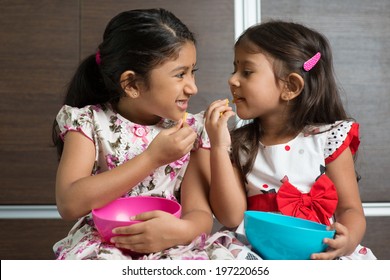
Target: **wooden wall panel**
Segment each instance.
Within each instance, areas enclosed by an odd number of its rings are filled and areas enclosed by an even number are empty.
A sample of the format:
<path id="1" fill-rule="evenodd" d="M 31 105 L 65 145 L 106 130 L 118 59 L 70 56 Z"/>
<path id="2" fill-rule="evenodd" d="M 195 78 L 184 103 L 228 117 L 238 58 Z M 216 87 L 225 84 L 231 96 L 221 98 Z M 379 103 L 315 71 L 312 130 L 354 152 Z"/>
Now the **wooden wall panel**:
<path id="1" fill-rule="evenodd" d="M 204 0 L 196 1 L 190 1 L 188 0 L 180 1 L 180 6 L 176 0 L 152 1 L 144 1 L 140 0 L 126 1 L 116 1 L 114 6 L 113 1 L 95 0 L 83 1 L 82 10 L 82 39 L 81 56 L 84 57 L 95 52 L 102 39 L 103 32 L 106 25 L 111 18 L 120 12 L 127 10 L 139 8 L 152 8 L 161 7 L 170 10 L 186 24 L 196 35 L 198 43 L 197 46 L 197 62 L 199 70 L 196 74 L 196 78 L 199 91 L 197 95 L 193 97 L 190 103 L 189 111 L 195 113 L 205 109 L 213 100 L 230 96 L 227 80 L 233 68 L 232 64 L 233 54 L 234 30 L 234 1 L 219 0 L 211 1 Z"/>
<path id="2" fill-rule="evenodd" d="M 1 220 L 0 218 L 0 228 L 2 229 L 0 232 L 0 260 L 51 260 L 56 258 L 52 249 L 53 245 L 59 240 L 66 236 L 74 223 L 64 221 L 57 219 L 52 219 L 48 220 L 42 219 L 23 219 L 7 220 L 9 219 Z"/>
<path id="3" fill-rule="evenodd" d="M 303 23 L 315 28 L 327 36 L 333 48 L 335 70 L 344 92 L 343 98 L 348 111 L 361 125 L 361 144 L 358 156 L 357 169 L 362 177 L 360 188 L 362 199 L 366 202 L 379 201 L 390 201 L 390 174 L 389 170 L 390 164 L 390 82 L 389 78 L 390 64 L 390 54 L 388 50 L 390 46 L 390 1 L 386 0 L 371 1 L 357 0 L 340 1 L 336 0 L 323 1 L 301 0 L 283 0 L 279 1 L 261 0 L 262 20 L 275 19 L 291 20 Z"/>
<path id="4" fill-rule="evenodd" d="M 79 58 L 79 47 L 78 43 L 79 35 L 79 6 L 78 1 L 45 1 L 14 0 L 10 1 L 1 1 L 0 34 L 1 41 L 0 48 L 0 94 L 1 98 L 0 107 L 0 189 L 1 193 L 0 204 L 54 204 L 54 180 L 57 164 L 55 151 L 51 146 L 51 126 L 61 101 L 61 94 Z"/>

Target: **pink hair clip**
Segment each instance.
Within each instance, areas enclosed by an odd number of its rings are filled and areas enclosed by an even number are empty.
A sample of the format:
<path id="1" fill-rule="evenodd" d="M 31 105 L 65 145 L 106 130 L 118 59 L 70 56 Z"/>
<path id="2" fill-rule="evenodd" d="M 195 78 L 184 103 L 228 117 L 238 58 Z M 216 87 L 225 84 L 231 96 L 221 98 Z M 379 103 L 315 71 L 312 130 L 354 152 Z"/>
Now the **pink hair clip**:
<path id="1" fill-rule="evenodd" d="M 321 57 L 321 53 L 319 52 L 317 52 L 314 56 L 309 59 L 303 64 L 303 68 L 305 71 L 309 71 L 317 64 Z"/>
<path id="2" fill-rule="evenodd" d="M 98 50 L 95 55 L 95 60 L 97 65 L 100 65 L 101 63 L 101 61 L 100 50 Z"/>

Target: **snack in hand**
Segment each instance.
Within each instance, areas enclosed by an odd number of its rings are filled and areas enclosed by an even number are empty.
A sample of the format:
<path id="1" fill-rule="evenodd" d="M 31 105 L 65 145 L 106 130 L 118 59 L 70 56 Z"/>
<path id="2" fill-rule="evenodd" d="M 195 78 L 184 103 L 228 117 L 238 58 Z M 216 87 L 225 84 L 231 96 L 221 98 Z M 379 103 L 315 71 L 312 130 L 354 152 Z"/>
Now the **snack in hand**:
<path id="1" fill-rule="evenodd" d="M 227 98 L 225 100 L 226 104 L 227 107 L 229 105 L 229 101 Z M 220 114 L 220 118 L 222 116 L 224 112 L 221 112 Z"/>

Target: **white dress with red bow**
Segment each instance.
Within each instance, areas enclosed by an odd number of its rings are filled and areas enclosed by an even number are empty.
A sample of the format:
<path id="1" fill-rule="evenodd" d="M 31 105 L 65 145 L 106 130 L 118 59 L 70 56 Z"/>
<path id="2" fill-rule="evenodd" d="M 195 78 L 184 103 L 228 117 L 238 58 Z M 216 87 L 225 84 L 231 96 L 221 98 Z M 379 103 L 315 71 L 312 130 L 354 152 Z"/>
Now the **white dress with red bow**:
<path id="1" fill-rule="evenodd" d="M 325 174 L 325 167 L 342 153 L 348 146 L 353 154 L 357 151 L 359 144 L 359 124 L 351 121 L 339 121 L 333 124 L 313 127 L 308 127 L 296 137 L 287 143 L 270 146 L 261 145 L 252 170 L 247 177 L 246 189 L 248 198 L 248 210 L 253 210 L 275 212 L 306 219 L 328 225 L 332 224 L 332 218 L 337 206 L 338 199 L 336 189 L 333 183 Z M 369 249 L 359 245 L 353 254 L 342 258 L 347 259 L 376 259 Z M 243 228 L 242 223 L 237 231 L 242 232 Z"/>

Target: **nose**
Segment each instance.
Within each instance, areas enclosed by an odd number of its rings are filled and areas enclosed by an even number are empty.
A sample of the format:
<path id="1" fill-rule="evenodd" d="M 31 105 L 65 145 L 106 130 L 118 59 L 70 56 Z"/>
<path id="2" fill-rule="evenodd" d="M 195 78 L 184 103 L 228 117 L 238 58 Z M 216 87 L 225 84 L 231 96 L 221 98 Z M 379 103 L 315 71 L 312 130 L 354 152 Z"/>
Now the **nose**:
<path id="1" fill-rule="evenodd" d="M 228 84 L 232 92 L 234 92 L 234 89 L 238 87 L 239 87 L 239 82 L 237 76 L 234 74 L 232 74 L 230 78 L 228 80 Z"/>
<path id="2" fill-rule="evenodd" d="M 184 89 L 185 93 L 189 95 L 193 95 L 197 94 L 198 90 L 197 86 L 196 85 L 195 78 L 193 77 L 190 79 L 189 80 Z"/>
<path id="3" fill-rule="evenodd" d="M 238 87 L 239 85 L 238 78 L 237 80 L 236 74 L 232 74 L 230 78 L 228 79 L 228 83 L 230 87 Z"/>

